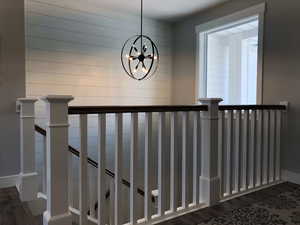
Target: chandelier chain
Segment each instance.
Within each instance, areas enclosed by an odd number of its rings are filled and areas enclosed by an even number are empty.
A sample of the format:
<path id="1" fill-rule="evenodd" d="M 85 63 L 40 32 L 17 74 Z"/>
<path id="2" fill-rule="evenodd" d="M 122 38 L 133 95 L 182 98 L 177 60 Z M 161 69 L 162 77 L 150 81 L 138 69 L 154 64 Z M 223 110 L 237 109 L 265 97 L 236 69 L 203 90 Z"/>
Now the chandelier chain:
<path id="1" fill-rule="evenodd" d="M 141 37 L 143 37 L 143 0 L 141 0 Z M 141 51 L 143 51 L 143 40 L 142 39 L 144 38 L 141 38 Z"/>

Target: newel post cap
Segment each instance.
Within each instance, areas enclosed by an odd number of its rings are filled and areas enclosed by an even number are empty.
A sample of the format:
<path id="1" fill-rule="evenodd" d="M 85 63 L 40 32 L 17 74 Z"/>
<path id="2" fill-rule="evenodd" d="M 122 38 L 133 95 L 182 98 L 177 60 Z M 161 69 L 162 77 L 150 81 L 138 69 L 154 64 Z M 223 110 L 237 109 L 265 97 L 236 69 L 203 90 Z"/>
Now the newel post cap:
<path id="1" fill-rule="evenodd" d="M 285 106 L 286 110 L 285 108 L 285 112 L 288 112 L 289 111 L 290 103 L 287 101 L 282 101 L 281 100 L 280 105 Z"/>
<path id="2" fill-rule="evenodd" d="M 19 103 L 34 103 L 39 100 L 36 98 L 18 98 L 17 101 Z"/>
<path id="3" fill-rule="evenodd" d="M 16 112 L 19 113 L 21 112 L 21 107 L 24 111 L 24 107 L 28 108 L 29 107 L 34 107 L 34 103 L 39 100 L 36 98 L 18 98 L 16 102 Z"/>
<path id="4" fill-rule="evenodd" d="M 221 98 L 201 98 L 197 100 L 201 103 L 207 104 L 211 104 L 216 103 L 214 104 L 222 102 L 224 100 Z"/>
<path id="5" fill-rule="evenodd" d="M 41 98 L 41 99 L 46 102 L 53 103 L 67 103 L 73 100 L 74 98 L 73 96 L 69 95 L 48 95 Z"/>

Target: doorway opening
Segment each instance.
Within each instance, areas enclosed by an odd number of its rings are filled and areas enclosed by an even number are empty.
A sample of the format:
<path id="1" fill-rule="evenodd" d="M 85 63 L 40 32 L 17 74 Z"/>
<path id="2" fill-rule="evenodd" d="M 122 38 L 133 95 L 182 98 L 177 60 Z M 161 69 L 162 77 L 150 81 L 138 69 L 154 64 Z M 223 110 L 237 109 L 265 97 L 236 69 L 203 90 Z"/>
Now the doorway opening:
<path id="1" fill-rule="evenodd" d="M 198 26 L 196 30 L 198 36 L 197 71 L 197 98 L 223 98 L 222 104 L 239 105 L 262 104 L 262 59 L 264 4 L 254 7 Z"/>

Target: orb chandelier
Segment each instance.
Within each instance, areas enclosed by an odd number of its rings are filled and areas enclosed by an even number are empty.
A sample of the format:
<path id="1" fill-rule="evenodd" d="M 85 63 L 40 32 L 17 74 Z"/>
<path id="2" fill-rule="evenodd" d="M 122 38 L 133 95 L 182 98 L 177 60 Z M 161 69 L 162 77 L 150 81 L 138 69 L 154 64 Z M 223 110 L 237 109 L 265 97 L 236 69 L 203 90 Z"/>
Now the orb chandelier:
<path id="1" fill-rule="evenodd" d="M 155 44 L 151 39 L 151 38 L 143 34 L 143 0 L 141 0 L 141 21 L 140 34 L 132 37 L 127 40 L 124 45 L 121 52 L 121 60 L 123 68 L 128 75 L 132 78 L 139 81 L 147 79 L 154 75 L 158 68 L 159 62 L 159 54 L 158 49 Z"/>

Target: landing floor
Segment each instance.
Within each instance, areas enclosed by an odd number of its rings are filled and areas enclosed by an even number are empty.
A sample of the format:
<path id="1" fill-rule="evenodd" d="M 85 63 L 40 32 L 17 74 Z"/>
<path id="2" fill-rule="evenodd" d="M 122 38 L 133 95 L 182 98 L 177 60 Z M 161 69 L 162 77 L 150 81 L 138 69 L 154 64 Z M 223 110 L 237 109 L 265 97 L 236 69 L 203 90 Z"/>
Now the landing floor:
<path id="1" fill-rule="evenodd" d="M 41 223 L 37 221 L 37 219 L 33 217 L 26 203 L 23 203 L 20 201 L 18 192 L 16 188 L 3 188 L 5 189 L 0 189 L 0 225 L 38 225 Z"/>
<path id="2" fill-rule="evenodd" d="M 300 186 L 289 183 L 284 183 L 272 187 L 231 200 L 227 201 L 216 206 L 197 211 L 160 224 L 161 225 L 300 225 Z"/>
<path id="3" fill-rule="evenodd" d="M 270 188 L 259 191 L 231 200 L 227 201 L 216 206 L 197 211 L 160 224 L 163 225 L 300 225 L 300 186 L 289 183 L 283 183 Z M 41 225 L 41 220 L 36 217 L 33 217 L 26 204 L 22 203 L 19 199 L 17 190 L 13 188 L 0 189 L 0 225 Z"/>

